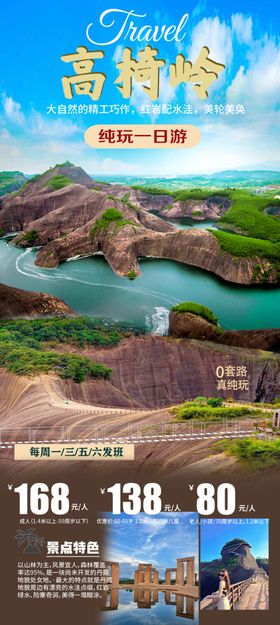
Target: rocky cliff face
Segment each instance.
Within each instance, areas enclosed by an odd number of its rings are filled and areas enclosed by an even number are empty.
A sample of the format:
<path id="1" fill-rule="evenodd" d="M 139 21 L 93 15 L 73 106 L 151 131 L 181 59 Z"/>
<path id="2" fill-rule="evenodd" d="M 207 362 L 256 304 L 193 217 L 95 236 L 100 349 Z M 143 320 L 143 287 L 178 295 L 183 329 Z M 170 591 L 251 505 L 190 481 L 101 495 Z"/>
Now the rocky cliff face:
<path id="1" fill-rule="evenodd" d="M 272 328 L 273 329 L 255 330 L 229 331 L 224 331 L 222 335 L 219 338 L 219 342 L 224 344 L 231 345 L 242 348 L 244 347 L 278 352 L 280 351 L 280 329 Z"/>
<path id="2" fill-rule="evenodd" d="M 29 292 L 7 286 L 0 284 L 0 318 L 3 319 L 21 317 L 26 317 L 56 315 L 74 315 L 75 313 L 61 300 L 55 297 L 42 293 Z"/>
<path id="3" fill-rule="evenodd" d="M 99 189 L 93 188 L 93 181 L 81 168 L 70 166 L 59 166 L 32 180 L 28 184 L 19 194 L 8 196 L 0 202 L 0 226 L 5 233 L 11 231 L 21 231 L 19 235 L 13 240 L 13 244 L 22 247 L 46 245 L 54 240 L 57 248 L 65 236 L 72 235 L 76 238 L 70 241 L 71 250 L 75 243 L 79 246 L 79 236 L 85 234 L 90 235 L 91 228 L 108 208 L 113 208 L 119 211 L 125 219 L 138 229 L 138 234 L 151 230 L 159 233 L 174 231 L 174 227 L 163 220 L 149 213 L 140 206 L 136 206 L 126 199 L 124 187 L 114 196 L 106 186 L 103 191 L 103 185 L 99 185 Z M 63 184 L 64 186 L 54 190 L 51 185 Z M 130 234 L 137 234 L 133 229 Z M 47 249 L 46 256 L 50 255 Z M 45 266 L 53 266 L 49 263 Z M 63 248 L 68 247 L 63 244 Z"/>
<path id="4" fill-rule="evenodd" d="M 163 217 L 167 219 L 172 218 L 177 218 L 188 217 L 197 221 L 201 221 L 209 219 L 213 220 L 218 219 L 229 209 L 232 203 L 229 198 L 215 194 L 205 200 L 190 199 L 183 201 L 176 200 L 170 195 L 164 192 L 155 194 L 145 192 L 140 189 L 129 188 L 122 185 L 106 184 L 98 183 L 99 190 L 107 190 L 108 193 L 112 193 L 117 197 L 122 197 L 124 194 L 129 195 L 129 201 L 138 206 L 144 208 L 149 211 L 157 211 Z"/>
<path id="5" fill-rule="evenodd" d="M 93 254 L 97 252 L 102 252 L 113 269 L 118 275 L 125 276 L 131 269 L 139 276 L 138 257 L 166 258 L 209 271 L 230 282 L 247 285 L 255 284 L 254 267 L 257 262 L 265 271 L 270 264 L 262 258 L 237 258 L 233 259 L 231 255 L 220 249 L 217 239 L 209 232 L 197 229 L 189 230 L 177 230 L 170 226 L 170 232 L 156 232 L 154 219 L 159 219 L 153 216 L 153 229 L 140 227 L 136 230 L 128 226 L 123 228 L 114 234 L 113 229 L 109 229 L 107 233 L 91 240 L 88 233 L 88 227 L 77 230 L 65 239 L 55 240 L 38 253 L 36 263 L 40 266 L 51 268 L 70 257 L 82 254 Z M 269 278 L 270 283 L 278 283 L 278 278 L 276 270 L 272 269 Z M 149 217 L 145 216 L 144 220 L 146 224 Z M 166 229 L 170 225 L 163 222 Z"/>
<path id="6" fill-rule="evenodd" d="M 7 172 L 3 171 L 5 172 L 0 172 L 0 196 L 2 196 L 12 192 L 16 191 L 21 188 L 24 183 L 28 180 L 24 175 L 24 174 L 18 171 L 11 172 Z"/>
<path id="7" fill-rule="evenodd" d="M 256 558 L 256 559 L 258 566 L 262 569 L 269 575 L 269 562 L 267 558 Z"/>
<path id="8" fill-rule="evenodd" d="M 211 341 L 218 341 L 218 330 L 216 326 L 205 319 L 203 317 L 186 312 L 179 312 L 171 311 L 169 315 L 169 335 L 178 338 L 186 338 Z"/>
<path id="9" fill-rule="evenodd" d="M 139 229 L 143 226 L 143 232 L 145 227 L 161 231 L 171 231 L 172 227 L 153 215 L 138 213 L 110 197 L 95 190 L 90 190 L 77 184 L 60 190 L 53 194 L 45 194 L 34 207 L 35 211 L 39 210 L 44 215 L 28 223 L 28 230 L 37 232 L 36 245 L 46 245 L 53 240 L 57 248 L 68 244 L 68 235 L 72 246 L 72 242 L 78 244 L 80 235 L 86 235 L 91 243 L 90 232 L 95 223 L 107 209 L 112 207 L 122 213 L 124 217 Z M 13 241 L 14 245 L 29 246 L 30 244 L 24 233 L 18 235 Z M 47 255 L 50 250 L 45 248 Z"/>
<path id="10" fill-rule="evenodd" d="M 81 401 L 85 400 L 94 405 L 138 406 L 152 408 L 158 408 L 180 403 L 202 395 L 208 397 L 220 395 L 226 399 L 230 394 L 235 400 L 254 401 L 271 401 L 280 394 L 280 358 L 263 352 L 235 348 L 193 340 L 175 340 L 171 338 L 152 336 L 125 338 L 117 348 L 95 349 L 91 347 L 83 350 L 82 354 L 112 368 L 112 377 L 109 382 L 94 383 L 87 381 L 79 385 L 69 382 L 59 382 L 69 398 Z M 249 391 L 217 391 L 216 367 L 231 365 L 235 366 L 240 365 L 247 367 L 249 383 Z"/>
<path id="11" fill-rule="evenodd" d="M 280 329 L 249 330 L 231 331 L 218 331 L 214 325 L 202 317 L 190 313 L 178 312 L 171 312 L 169 316 L 169 335 L 178 338 L 186 338 L 212 341 L 223 344 L 243 348 L 250 348 L 268 351 L 280 351 Z"/>
<path id="12" fill-rule="evenodd" d="M 249 544 L 241 539 L 233 539 L 230 544 L 225 544 L 221 552 L 221 559 L 214 560 L 211 562 L 201 562 L 201 588 L 202 598 L 216 591 L 218 588 L 219 583 L 218 578 L 219 571 L 224 568 L 228 570 L 231 584 L 235 584 L 248 578 L 260 571 L 260 567 L 251 552 L 251 548 Z"/>
<path id="13" fill-rule="evenodd" d="M 221 552 L 222 560 L 225 564 L 225 568 L 232 563 L 232 559 L 238 560 L 237 566 L 243 569 L 245 576 L 245 571 L 249 571 L 248 577 L 254 573 L 259 568 L 255 558 L 251 553 L 251 546 L 245 541 L 241 540 L 237 542 L 231 541 L 231 544 L 225 544 L 223 547 Z M 235 539 L 236 541 L 239 539 Z M 237 573 L 235 570 L 235 574 Z"/>
<path id="14" fill-rule="evenodd" d="M 155 211 L 160 212 L 173 203 L 173 199 L 170 195 L 163 192 L 159 194 L 151 194 L 139 189 L 133 189 L 133 188 L 118 184 L 98 183 L 94 182 L 94 186 L 99 190 L 113 195 L 119 199 L 126 197 L 128 201 L 139 208 L 143 208 L 148 211 Z"/>
<path id="15" fill-rule="evenodd" d="M 212 195 L 214 196 L 202 201 L 195 200 L 190 200 L 169 202 L 169 206 L 161 208 L 161 214 L 166 218 L 175 218 L 188 217 L 195 220 L 201 221 L 209 219 L 216 220 L 220 218 L 230 207 L 232 203 L 230 199 L 222 196 Z"/>
<path id="16" fill-rule="evenodd" d="M 157 257 L 170 259 L 209 271 L 230 282 L 247 285 L 255 284 L 265 272 L 269 283 L 276 284 L 280 280 L 276 270 L 267 259 L 256 257 L 252 258 L 234 257 L 222 250 L 216 238 L 207 230 L 178 230 L 161 218 L 148 212 L 150 206 L 165 207 L 171 196 L 151 196 L 140 191 L 106 185 L 99 183 L 95 189 L 91 178 L 80 168 L 76 168 L 70 163 L 64 163 L 32 180 L 16 195 L 9 195 L 0 200 L 0 226 L 4 233 L 21 230 L 20 234 L 13 240 L 13 244 L 23 247 L 36 246 L 43 246 L 37 257 L 36 263 L 40 266 L 51 268 L 73 256 L 102 253 L 116 273 L 125 277 L 130 271 L 139 276 L 138 257 Z M 116 210 L 123 216 L 123 222 L 118 225 L 112 223 L 99 230 L 92 231 L 97 222 L 110 207 Z M 215 210 L 218 200 L 225 211 L 227 199 L 216 197 L 206 201 L 207 210 Z M 258 279 L 255 274 L 256 264 L 260 267 Z M 141 207 L 140 201 L 146 205 Z"/>
<path id="17" fill-rule="evenodd" d="M 31 179 L 22 187 L 18 193 L 7 195 L 0 200 L 0 226 L 5 233 L 12 231 L 24 230 L 25 228 L 32 229 L 29 225 L 34 221 L 41 218 L 46 214 L 51 212 L 66 205 L 72 201 L 72 186 L 66 183 L 67 181 L 81 185 L 80 191 L 83 189 L 90 189 L 93 185 L 93 181 L 83 169 L 68 162 L 50 169 L 43 174 Z M 60 179 L 60 184 L 63 184 L 62 177 L 64 181 L 65 186 L 57 189 L 53 188 L 52 184 L 57 181 L 58 176 Z M 71 222 L 68 223 L 67 230 L 71 230 Z M 79 207 L 83 201 L 83 197 L 80 197 Z"/>
<path id="18" fill-rule="evenodd" d="M 79 184 L 84 186 L 90 189 L 93 188 L 94 184 L 92 178 L 80 167 L 78 167 L 69 162 L 66 162 L 58 167 L 59 174 L 67 177 L 72 180 L 74 184 Z M 53 170 L 51 170 L 51 178 L 53 175 Z"/>

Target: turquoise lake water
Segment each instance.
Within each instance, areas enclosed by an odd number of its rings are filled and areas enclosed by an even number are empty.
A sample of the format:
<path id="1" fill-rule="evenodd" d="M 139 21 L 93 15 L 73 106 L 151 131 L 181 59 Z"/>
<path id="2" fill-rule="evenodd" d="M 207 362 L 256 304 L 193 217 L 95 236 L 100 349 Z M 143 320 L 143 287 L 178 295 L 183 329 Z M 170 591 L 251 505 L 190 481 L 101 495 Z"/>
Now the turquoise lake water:
<path id="1" fill-rule="evenodd" d="M 211 274 L 173 261 L 152 259 L 140 260 L 141 276 L 133 281 L 116 276 L 104 258 L 99 256 L 64 262 L 59 268 L 52 270 L 36 267 L 34 263 L 36 252 L 30 249 L 18 249 L 1 239 L 0 244 L 0 282 L 12 286 L 28 290 L 45 292 L 59 297 L 80 314 L 106 318 L 121 322 L 125 322 L 136 328 L 163 334 L 167 331 L 168 312 L 174 304 L 184 301 L 195 301 L 210 307 L 216 314 L 226 329 L 254 329 L 280 326 L 280 289 L 273 289 L 238 287 L 220 280 Z"/>

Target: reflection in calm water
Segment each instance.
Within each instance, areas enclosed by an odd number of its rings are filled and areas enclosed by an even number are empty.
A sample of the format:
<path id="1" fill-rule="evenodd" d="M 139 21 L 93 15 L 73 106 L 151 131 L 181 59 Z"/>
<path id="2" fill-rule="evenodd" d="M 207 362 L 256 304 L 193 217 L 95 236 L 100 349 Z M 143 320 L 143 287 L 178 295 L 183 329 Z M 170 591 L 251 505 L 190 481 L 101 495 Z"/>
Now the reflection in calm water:
<path id="1" fill-rule="evenodd" d="M 159 625 L 162 623 L 168 623 L 168 625 L 179 623 L 179 618 L 190 619 L 194 625 L 198 624 L 198 601 L 190 597 L 170 591 L 161 591 L 157 589 L 141 588 L 130 589 L 123 590 L 114 589 L 109 592 L 104 594 L 102 607 L 103 615 L 103 623 L 125 625 L 132 625 L 144 622 L 143 610 L 149 610 L 149 617 L 145 619 L 146 625 Z"/>

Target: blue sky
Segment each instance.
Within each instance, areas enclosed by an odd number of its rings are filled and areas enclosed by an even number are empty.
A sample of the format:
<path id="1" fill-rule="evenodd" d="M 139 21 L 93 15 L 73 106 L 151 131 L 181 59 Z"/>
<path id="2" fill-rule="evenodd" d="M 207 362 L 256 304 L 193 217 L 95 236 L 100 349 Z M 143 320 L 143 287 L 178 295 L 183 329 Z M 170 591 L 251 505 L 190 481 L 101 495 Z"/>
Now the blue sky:
<path id="1" fill-rule="evenodd" d="M 231 522 L 224 524 L 201 524 L 201 561 L 205 562 L 220 558 L 221 549 L 226 542 L 236 538 L 240 538 L 248 542 L 251 546 L 251 552 L 254 557 L 263 557 L 268 558 L 269 546 L 269 523 L 268 519 L 262 519 L 260 523 L 255 523 L 256 519 L 242 519 L 243 524 L 234 524 Z"/>
<path id="2" fill-rule="evenodd" d="M 279 8 L 271 2 L 222 2 L 218 0 L 214 3 L 207 0 L 171 3 L 164 0 L 159 11 L 157 2 L 128 1 L 120 0 L 112 4 L 103 0 L 85 1 L 79 5 L 71 0 L 61 0 L 55 4 L 45 0 L 24 2 L 2 0 L 0 11 L 2 51 L 0 83 L 0 169 L 19 169 L 28 173 L 37 173 L 68 158 L 93 174 L 149 174 L 160 175 L 197 173 L 245 166 L 273 168 L 278 161 L 278 137 L 274 127 L 279 124 L 280 82 Z M 131 46 L 135 56 L 146 45 L 122 39 L 111 45 L 94 45 L 87 40 L 86 31 L 88 24 L 93 23 L 90 33 L 97 42 L 107 40 L 115 35 L 120 26 L 120 17 L 115 15 L 115 26 L 109 29 L 99 25 L 100 13 L 113 7 L 128 11 L 132 10 L 147 17 L 133 19 L 136 24 L 166 25 L 177 24 L 186 11 L 190 16 L 185 28 L 186 35 L 181 43 L 160 41 L 155 46 L 159 51 L 158 57 L 173 63 L 179 51 L 193 62 L 202 46 L 207 45 L 214 60 L 225 64 L 226 68 L 209 90 L 209 98 L 205 101 L 198 100 L 191 85 L 180 85 L 175 89 L 171 89 L 166 66 L 161 71 L 161 88 L 158 103 L 191 104 L 195 110 L 204 104 L 241 104 L 245 107 L 246 115 L 205 115 L 200 111 L 192 116 L 145 116 L 140 114 L 142 104 L 151 103 L 140 84 L 135 86 L 130 100 L 123 99 L 114 82 L 118 74 L 116 64 L 120 59 L 123 47 Z M 92 123 L 103 123 L 105 116 L 71 115 L 47 115 L 47 106 L 69 103 L 64 97 L 60 79 L 69 69 L 60 59 L 61 55 L 73 52 L 81 44 L 90 49 L 104 49 L 105 58 L 96 62 L 95 69 L 108 74 L 100 104 L 129 104 L 134 113 L 123 117 L 106 114 L 106 123 L 142 123 L 153 122 L 194 123 L 200 127 L 202 139 L 198 147 L 188 150 L 113 150 L 94 150 L 86 145 L 83 137 L 85 129 Z M 71 103 L 92 105 L 92 100 L 87 96 L 75 96 Z"/>
<path id="3" fill-rule="evenodd" d="M 160 577 L 164 577 L 165 569 L 169 567 L 176 568 L 176 559 L 182 557 L 196 556 L 196 571 L 198 564 L 198 529 L 196 513 L 169 513 L 159 513 L 154 518 L 143 513 L 138 514 L 136 518 L 123 514 L 118 516 L 109 514 L 105 516 L 114 520 L 120 519 L 120 525 L 108 525 L 106 531 L 106 560 L 120 562 L 120 573 L 122 577 L 132 578 L 135 570 L 139 563 L 152 563 L 159 571 Z M 175 524 L 167 522 L 176 520 Z"/>

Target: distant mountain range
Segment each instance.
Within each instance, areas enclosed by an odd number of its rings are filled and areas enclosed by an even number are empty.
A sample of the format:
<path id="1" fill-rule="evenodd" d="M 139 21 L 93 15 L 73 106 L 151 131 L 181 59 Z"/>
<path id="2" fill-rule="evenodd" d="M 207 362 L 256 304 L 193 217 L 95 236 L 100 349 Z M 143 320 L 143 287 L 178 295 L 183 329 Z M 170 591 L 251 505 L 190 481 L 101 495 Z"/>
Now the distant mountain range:
<path id="1" fill-rule="evenodd" d="M 252 170 L 248 171 L 242 170 L 227 170 L 210 174 L 177 176 L 165 176 L 161 177 L 151 176 L 106 176 L 100 177 L 92 174 L 92 179 L 100 179 L 108 182 L 112 182 L 129 185 L 156 186 L 160 186 L 164 188 L 175 189 L 197 187 L 203 187 L 224 188 L 228 187 L 255 188 L 260 188 L 268 186 L 280 186 L 280 171 L 266 170 Z"/>
<path id="2" fill-rule="evenodd" d="M 273 186 L 280 187 L 280 171 L 265 169 L 257 170 L 227 170 L 210 174 L 193 175 L 189 174 L 184 176 L 165 176 L 161 177 L 151 176 L 122 176 L 118 175 L 114 176 L 101 176 L 94 174 L 90 175 L 92 180 L 99 180 L 108 183 L 114 183 L 126 185 L 157 186 L 173 190 L 175 189 L 199 187 L 222 188 L 230 187 L 251 188 L 262 188 L 268 186 Z M 19 190 L 31 177 L 31 176 L 18 171 L 4 171 L 0 173 L 0 196 Z"/>

